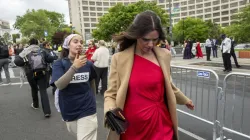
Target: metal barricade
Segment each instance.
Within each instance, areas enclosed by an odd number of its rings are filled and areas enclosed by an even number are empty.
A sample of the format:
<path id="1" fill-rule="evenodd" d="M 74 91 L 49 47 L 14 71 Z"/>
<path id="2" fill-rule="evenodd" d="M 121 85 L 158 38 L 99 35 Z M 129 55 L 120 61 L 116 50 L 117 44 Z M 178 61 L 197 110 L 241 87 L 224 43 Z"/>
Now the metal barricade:
<path id="1" fill-rule="evenodd" d="M 250 113 L 250 74 L 233 72 L 233 73 L 228 74 L 224 79 L 223 84 L 222 105 L 222 111 L 220 131 L 220 140 L 223 140 L 224 136 L 224 132 L 230 132 L 227 135 L 233 134 L 233 139 L 237 139 L 238 140 L 242 138 L 246 139 L 250 139 L 250 128 L 249 130 L 250 123 L 249 119 Z"/>
<path id="2" fill-rule="evenodd" d="M 195 110 L 193 111 L 188 110 L 186 107 L 182 106 L 178 106 L 178 107 L 177 111 L 208 124 L 212 125 L 214 131 L 210 133 L 213 134 L 213 140 L 216 140 L 217 137 L 218 127 L 217 127 L 219 123 L 217 118 L 218 101 L 219 93 L 221 90 L 218 85 L 219 83 L 219 78 L 217 74 L 212 70 L 187 67 L 179 66 L 171 66 L 171 70 L 172 82 L 188 97 L 192 100 L 195 106 Z"/>

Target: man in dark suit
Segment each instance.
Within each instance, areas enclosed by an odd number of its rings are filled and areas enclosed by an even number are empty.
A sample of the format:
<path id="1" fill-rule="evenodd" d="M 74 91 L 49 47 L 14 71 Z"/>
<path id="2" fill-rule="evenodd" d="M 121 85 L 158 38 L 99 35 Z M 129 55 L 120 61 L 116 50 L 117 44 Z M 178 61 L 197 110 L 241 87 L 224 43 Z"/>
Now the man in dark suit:
<path id="1" fill-rule="evenodd" d="M 231 41 L 231 49 L 230 53 L 234 60 L 236 67 L 238 68 L 242 67 L 238 64 L 237 58 L 235 54 L 235 52 L 234 48 L 236 44 L 232 37 L 230 37 Z"/>

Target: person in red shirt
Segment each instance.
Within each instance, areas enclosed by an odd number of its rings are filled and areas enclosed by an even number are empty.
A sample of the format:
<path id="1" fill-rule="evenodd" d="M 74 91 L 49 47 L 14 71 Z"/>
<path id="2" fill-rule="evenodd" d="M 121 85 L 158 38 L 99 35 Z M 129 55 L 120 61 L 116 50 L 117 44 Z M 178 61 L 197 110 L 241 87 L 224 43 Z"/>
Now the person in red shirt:
<path id="1" fill-rule="evenodd" d="M 89 47 L 85 54 L 88 60 L 93 62 L 91 59 L 94 53 L 97 48 L 94 44 L 93 40 L 92 42 L 91 40 L 88 45 Z"/>

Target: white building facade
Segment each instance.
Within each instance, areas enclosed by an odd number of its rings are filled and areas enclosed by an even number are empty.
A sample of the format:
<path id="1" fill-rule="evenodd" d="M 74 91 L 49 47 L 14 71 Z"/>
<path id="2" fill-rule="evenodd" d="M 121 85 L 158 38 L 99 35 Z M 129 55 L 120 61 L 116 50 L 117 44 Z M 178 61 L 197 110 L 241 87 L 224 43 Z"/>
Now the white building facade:
<path id="1" fill-rule="evenodd" d="M 222 26 L 227 26 L 231 24 L 234 18 L 233 15 L 239 12 L 240 9 L 245 7 L 250 1 L 250 0 L 171 0 L 172 14 L 173 24 L 177 23 L 179 20 L 184 19 L 188 17 L 200 18 L 204 20 L 211 20 L 216 23 Z M 125 5 L 138 2 L 140 0 L 68 0 L 69 8 L 70 21 L 71 21 L 74 28 L 83 35 L 84 39 L 88 39 L 92 38 L 91 34 L 94 28 L 95 29 L 98 22 L 99 17 L 107 13 L 109 8 L 114 6 L 118 3 L 121 3 Z M 163 9 L 168 11 L 169 7 L 169 0 L 156 0 L 157 5 Z M 155 1 L 155 0 L 143 0 L 147 2 Z"/>
<path id="2" fill-rule="evenodd" d="M 9 35 L 11 31 L 10 27 L 10 23 L 7 21 L 0 19 L 0 36 L 3 36 L 5 32 L 6 33 L 9 33 Z"/>

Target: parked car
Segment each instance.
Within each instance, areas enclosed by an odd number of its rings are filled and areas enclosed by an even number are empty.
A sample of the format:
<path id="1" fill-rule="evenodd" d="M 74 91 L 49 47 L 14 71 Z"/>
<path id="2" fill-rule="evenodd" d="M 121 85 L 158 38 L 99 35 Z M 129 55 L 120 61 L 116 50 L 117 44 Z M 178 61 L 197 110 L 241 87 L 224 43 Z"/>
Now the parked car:
<path id="1" fill-rule="evenodd" d="M 235 49 L 250 49 L 250 44 L 239 44 L 235 46 Z"/>

